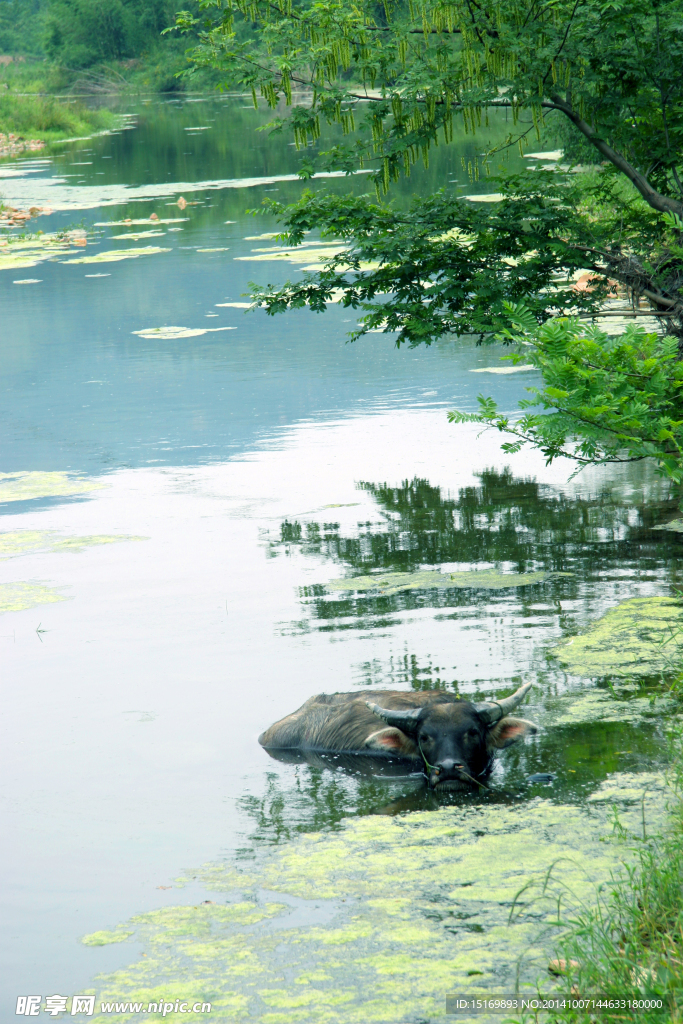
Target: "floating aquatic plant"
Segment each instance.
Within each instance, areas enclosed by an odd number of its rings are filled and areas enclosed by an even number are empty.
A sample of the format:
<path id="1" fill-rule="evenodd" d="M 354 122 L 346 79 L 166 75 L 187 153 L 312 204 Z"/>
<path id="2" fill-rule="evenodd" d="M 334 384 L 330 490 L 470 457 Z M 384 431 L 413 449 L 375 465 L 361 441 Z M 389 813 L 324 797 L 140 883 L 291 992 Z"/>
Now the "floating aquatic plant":
<path id="1" fill-rule="evenodd" d="M 258 252 L 254 255 L 235 257 L 241 261 L 269 261 L 274 260 L 283 261 L 295 264 L 306 263 L 316 260 L 325 260 L 331 258 L 343 250 L 343 246 L 338 245 L 333 247 L 321 246 L 313 248 L 306 247 L 287 249 L 279 248 L 271 248 Z"/>
<path id="2" fill-rule="evenodd" d="M 61 262 L 71 264 L 86 264 L 106 262 L 112 262 L 171 251 L 171 249 L 157 246 L 147 246 L 137 248 L 110 250 L 99 252 L 99 253 L 74 259 L 61 261 Z"/>
<path id="3" fill-rule="evenodd" d="M 0 533 L 0 560 L 16 556 L 38 552 L 69 552 L 78 553 L 90 547 L 115 543 L 123 541 L 145 540 L 145 537 L 126 535 L 114 535 L 64 536 L 55 531 L 48 530 L 44 531 L 20 530 Z"/>
<path id="4" fill-rule="evenodd" d="M 16 501 L 55 496 L 67 496 L 79 494 L 102 488 L 104 484 L 91 479 L 64 472 L 27 471 L 12 473 L 0 473 L 0 502 Z"/>
<path id="5" fill-rule="evenodd" d="M 515 373 L 531 371 L 537 368 L 531 364 L 522 364 L 524 365 L 512 366 L 502 366 L 475 368 L 470 369 L 470 372 L 479 373 L 490 373 L 502 375 L 507 375 Z"/>
<path id="6" fill-rule="evenodd" d="M 35 582 L 18 581 L 0 584 L 0 613 L 24 610 L 42 604 L 53 603 L 68 599 L 54 588 Z"/>
<path id="7" fill-rule="evenodd" d="M 21 238 L 0 239 L 0 270 L 13 270 L 31 267 L 51 259 L 57 255 L 62 254 L 70 249 L 72 245 L 79 247 L 86 245 L 87 241 L 86 233 L 79 229 L 68 232 L 60 233 L 37 234 Z"/>
<path id="8" fill-rule="evenodd" d="M 683 533 L 683 519 L 677 518 L 667 523 L 654 526 L 653 529 L 658 530 L 664 530 L 677 533 Z"/>
<path id="9" fill-rule="evenodd" d="M 186 999 L 211 1001 L 213 1014 L 228 1021 L 257 1020 L 262 1024 L 387 1024 L 444 1017 L 446 993 L 514 991 L 517 978 L 528 987 L 545 969 L 558 935 L 558 890 L 565 908 L 593 898 L 596 883 L 604 882 L 625 854 L 624 848 L 604 842 L 609 811 L 606 803 L 621 805 L 621 823 L 637 830 L 643 807 L 649 822 L 662 820 L 666 798 L 660 777 L 611 776 L 589 810 L 536 798 L 523 805 L 453 807 L 395 817 L 379 815 L 347 820 L 339 832 L 303 834 L 293 841 L 266 850 L 255 861 L 209 864 L 190 875 L 218 894 L 216 902 L 154 910 L 133 919 L 114 934 L 134 930 L 147 954 L 129 967 L 98 979 L 98 999 L 146 1002 L 176 987 Z M 135 1018 L 124 1012 L 121 1022 Z"/>
<path id="10" fill-rule="evenodd" d="M 121 930 L 109 931 L 104 930 L 92 933 L 81 938 L 82 943 L 88 946 L 100 946 L 119 943 L 124 941 L 135 933 L 131 930 Z"/>
<path id="11" fill-rule="evenodd" d="M 17 174 L 18 180 L 3 180 L 3 199 L 9 202 L 15 199 L 37 205 L 50 205 L 54 212 L 97 209 L 146 200 L 169 199 L 181 189 L 188 194 L 215 190 L 251 188 L 286 181 L 300 182 L 298 174 L 247 177 L 230 179 L 213 179 L 179 183 L 157 182 L 136 186 L 121 184 L 78 185 L 57 180 L 53 178 L 35 178 L 30 180 L 30 195 L 27 194 L 25 175 Z M 345 177 L 345 171 L 316 172 L 314 178 L 332 178 Z M 193 203 L 181 197 L 171 204 L 182 210 Z M 370 172 L 366 170 L 353 172 L 362 175 Z"/>
<path id="12" fill-rule="evenodd" d="M 142 238 L 159 237 L 164 236 L 166 232 L 158 230 L 151 230 L 147 231 L 137 232 L 133 231 L 111 236 L 112 240 L 129 239 L 138 240 Z"/>
<path id="13" fill-rule="evenodd" d="M 591 625 L 584 634 L 569 638 L 551 651 L 570 672 L 585 676 L 615 676 L 650 675 L 670 668 L 680 650 L 680 641 L 675 640 L 683 627 L 683 607 L 677 599 L 669 597 L 651 597 L 647 598 L 632 598 L 611 609 L 600 619 Z"/>
<path id="14" fill-rule="evenodd" d="M 214 328 L 189 328 L 174 326 L 151 328 L 131 332 L 136 335 L 148 339 L 176 339 L 185 338 L 203 335 L 207 333 L 238 329 L 230 326 Z"/>
<path id="15" fill-rule="evenodd" d="M 387 595 L 396 593 L 402 590 L 438 588 L 471 588 L 496 589 L 534 585 L 559 577 L 573 575 L 572 573 L 540 571 L 523 573 L 504 573 L 494 569 L 479 570 L 444 573 L 439 570 L 425 570 L 408 573 L 387 573 L 374 576 L 361 576 L 329 581 L 327 585 L 329 590 L 358 592 L 373 591 Z"/>
<path id="16" fill-rule="evenodd" d="M 145 218 L 129 219 L 100 222 L 96 222 L 95 227 L 133 226 L 140 225 L 165 225 L 182 223 L 186 222 L 190 219 L 186 217 L 174 218 L 153 218 L 149 217 Z"/>
<path id="17" fill-rule="evenodd" d="M 667 695 L 658 695 L 636 696 L 629 692 L 623 695 L 629 699 L 616 699 L 613 693 L 608 690 L 595 688 L 577 692 L 572 691 L 558 699 L 550 699 L 544 714 L 547 726 L 554 728 L 578 725 L 582 723 L 640 723 L 644 721 L 660 719 L 663 714 L 670 714 L 676 710 L 676 704 L 673 698 Z"/>

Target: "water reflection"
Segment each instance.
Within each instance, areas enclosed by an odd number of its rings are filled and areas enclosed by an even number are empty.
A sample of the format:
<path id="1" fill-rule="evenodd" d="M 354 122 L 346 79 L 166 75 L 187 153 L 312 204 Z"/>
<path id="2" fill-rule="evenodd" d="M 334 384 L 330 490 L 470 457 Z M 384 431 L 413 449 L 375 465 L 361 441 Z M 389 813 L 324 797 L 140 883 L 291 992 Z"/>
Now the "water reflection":
<path id="1" fill-rule="evenodd" d="M 467 630 L 469 620 L 478 619 L 491 636 L 509 635 L 517 624 L 541 627 L 540 640 L 577 631 L 608 602 L 657 589 L 678 578 L 680 539 L 652 528 L 674 512 L 674 500 L 663 492 L 646 503 L 612 490 L 584 496 L 516 476 L 508 469 L 476 473 L 477 483 L 451 493 L 418 476 L 397 486 L 364 482 L 356 486 L 374 499 L 377 513 L 354 527 L 327 520 L 327 512 L 287 518 L 279 526 L 279 536 L 265 540 L 269 557 L 305 558 L 329 569 L 338 567 L 349 580 L 387 573 L 413 573 L 426 566 L 477 568 L 492 566 L 514 574 L 543 570 L 565 574 L 535 585 L 496 590 L 428 586 L 381 594 L 378 590 L 334 591 L 328 581 L 299 588 L 306 615 L 293 629 L 340 633 L 393 626 L 427 614 Z M 645 707 L 653 680 L 643 680 L 610 695 L 622 700 L 623 720 L 600 721 L 596 711 L 579 711 L 571 722 L 573 703 L 583 691 L 567 685 L 564 671 L 541 652 L 536 656 L 534 710 L 522 712 L 543 725 L 540 735 L 499 755 L 487 789 L 470 793 L 431 793 L 420 776 L 405 776 L 411 768 L 370 758 L 288 753 L 275 756 L 295 767 L 270 776 L 266 794 L 247 798 L 241 805 L 253 822 L 249 843 L 276 842 L 302 832 L 336 828 L 344 817 L 408 812 L 462 804 L 510 804 L 542 796 L 558 803 L 581 803 L 613 772 L 638 772 L 666 764 L 667 756 L 661 721 L 633 712 L 633 699 Z M 438 657 L 413 651 L 407 641 L 404 651 L 358 664 L 355 681 L 359 687 L 423 690 L 440 689 L 472 697 L 472 679 L 460 678 L 444 647 Z M 474 683 L 479 697 L 490 691 L 491 678 Z M 532 775 L 551 772 L 553 783 L 527 781 Z M 522 682 L 521 673 L 497 682 L 509 687 Z M 608 695 L 609 682 L 603 681 L 594 693 Z"/>
<path id="2" fill-rule="evenodd" d="M 421 567 L 437 565 L 460 569 L 493 567 L 511 573 L 547 572 L 564 573 L 539 584 L 493 591 L 485 588 L 427 587 L 384 593 L 372 590 L 329 592 L 322 583 L 301 588 L 301 597 L 315 629 L 334 632 L 359 626 L 379 628 L 397 614 L 431 608 L 494 615 L 514 608 L 527 622 L 541 625 L 553 622 L 565 633 L 577 631 L 583 605 L 599 596 L 626 598 L 655 581 L 676 583 L 680 569 L 680 539 L 651 529 L 675 510 L 673 499 L 665 497 L 639 505 L 610 493 L 588 498 L 557 490 L 530 479 L 516 478 L 509 469 L 480 472 L 478 485 L 461 488 L 455 496 L 419 477 L 396 486 L 372 483 L 357 485 L 377 502 L 377 520 L 360 523 L 352 534 L 342 532 L 338 523 L 295 519 L 282 522 L 279 537 L 269 542 L 270 555 L 294 552 L 339 564 L 349 577 L 382 572 L 413 572 Z M 439 685 L 456 685 L 456 681 L 434 676 Z M 416 686 L 417 673 L 413 667 L 410 682 Z M 429 666 L 430 678 L 441 669 Z"/>
<path id="3" fill-rule="evenodd" d="M 668 763 L 661 723 L 603 722 L 582 722 L 575 725 L 547 729 L 531 743 L 512 747 L 498 758 L 488 786 L 472 792 L 445 791 L 440 793 L 428 789 L 423 773 L 414 773 L 408 763 L 355 755 L 326 755 L 313 752 L 278 751 L 268 753 L 276 760 L 293 766 L 291 773 L 269 773 L 267 786 L 263 795 L 243 797 L 239 804 L 252 823 L 242 855 L 250 855 L 257 846 L 286 842 L 301 833 L 335 830 L 349 816 L 386 815 L 437 809 L 444 806 L 469 806 L 483 804 L 512 804 L 541 796 L 558 804 L 581 803 L 612 773 L 650 770 Z M 553 783 L 527 781 L 531 775 L 552 772 Z"/>

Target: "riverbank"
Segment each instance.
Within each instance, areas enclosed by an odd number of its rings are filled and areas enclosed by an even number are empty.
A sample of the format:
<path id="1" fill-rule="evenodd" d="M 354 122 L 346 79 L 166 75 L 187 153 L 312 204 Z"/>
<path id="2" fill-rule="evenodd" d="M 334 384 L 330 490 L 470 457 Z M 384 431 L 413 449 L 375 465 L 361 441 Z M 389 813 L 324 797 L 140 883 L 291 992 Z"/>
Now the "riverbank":
<path id="1" fill-rule="evenodd" d="M 65 67 L 44 58 L 0 58 L 0 98 L 5 94 L 20 96 L 46 96 L 65 101 L 69 98 L 86 96 L 109 97 L 124 94 L 135 95 L 155 93 L 183 93 L 187 90 L 211 92 L 217 88 L 221 79 L 219 73 L 204 69 L 192 76 L 191 81 L 177 76 L 187 68 L 187 61 L 182 50 L 160 45 L 140 57 L 126 60 L 101 62 L 79 69 Z"/>
<path id="2" fill-rule="evenodd" d="M 572 1024 L 579 1021 L 636 1021 L 640 1024 L 678 1023 L 683 1019 L 683 798 L 681 794 L 683 779 L 683 759 L 679 735 L 676 743 L 669 818 L 666 829 L 649 836 L 645 812 L 640 837 L 621 835 L 636 850 L 635 862 L 601 891 L 597 903 L 578 915 L 554 965 L 558 974 L 566 975 L 568 989 L 583 997 L 601 997 L 615 1003 L 614 1007 L 591 1012 L 570 1010 L 553 1017 L 554 1024 Z M 644 1005 L 639 1010 L 629 1009 L 628 1000 Z M 615 827 L 619 832 L 622 828 L 615 817 Z"/>
<path id="3" fill-rule="evenodd" d="M 62 99 L 46 96 L 0 94 L 0 157 L 15 156 L 27 151 L 32 152 L 42 149 L 44 145 L 65 139 L 90 135 L 114 127 L 117 116 L 107 109 L 92 110 L 77 100 Z"/>

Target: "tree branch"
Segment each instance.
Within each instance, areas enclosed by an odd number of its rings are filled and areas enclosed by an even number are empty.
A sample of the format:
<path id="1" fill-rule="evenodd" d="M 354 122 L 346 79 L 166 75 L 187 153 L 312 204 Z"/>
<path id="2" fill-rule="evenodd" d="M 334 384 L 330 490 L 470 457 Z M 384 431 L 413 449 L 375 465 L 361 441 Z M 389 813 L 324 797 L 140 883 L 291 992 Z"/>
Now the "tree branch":
<path id="1" fill-rule="evenodd" d="M 478 421 L 485 423 L 490 427 L 493 427 L 501 431 L 520 438 L 527 443 L 532 443 L 544 450 L 544 454 L 549 455 L 550 442 L 545 450 L 533 436 L 514 429 L 508 425 L 504 426 L 499 425 L 493 421 L 481 419 Z M 562 449 L 556 449 L 549 458 L 564 457 L 571 459 L 584 465 L 595 465 L 597 460 L 591 459 L 587 459 Z M 606 463 L 623 463 L 639 461 L 652 456 L 644 455 L 625 458 L 612 457 L 599 459 L 599 464 Z"/>
<path id="2" fill-rule="evenodd" d="M 651 186 L 646 177 L 636 170 L 625 158 L 602 139 L 598 137 L 588 123 L 575 112 L 569 104 L 556 94 L 551 99 L 556 108 L 562 111 L 575 126 L 602 155 L 629 179 L 645 200 L 652 208 L 662 213 L 675 213 L 683 216 L 683 202 L 661 195 Z"/>

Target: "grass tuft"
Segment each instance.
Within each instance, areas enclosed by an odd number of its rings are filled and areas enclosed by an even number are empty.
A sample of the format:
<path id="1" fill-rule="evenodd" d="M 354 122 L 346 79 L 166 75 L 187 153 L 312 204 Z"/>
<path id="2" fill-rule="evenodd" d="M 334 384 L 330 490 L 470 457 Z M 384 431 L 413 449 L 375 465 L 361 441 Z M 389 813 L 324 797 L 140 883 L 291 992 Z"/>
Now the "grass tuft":
<path id="1" fill-rule="evenodd" d="M 111 128 L 116 122 L 115 115 L 108 110 L 91 110 L 78 101 L 60 100 L 47 96 L 0 94 L 0 133 L 7 135 L 11 133 L 24 138 L 38 139 L 48 142 L 70 137 L 90 134 L 96 131 Z"/>
<path id="2" fill-rule="evenodd" d="M 661 1000 L 662 1009 L 618 1007 L 595 1010 L 568 1010 L 543 1017 L 557 1024 L 629 1021 L 645 1024 L 678 1024 L 683 1021 L 683 744 L 679 736 L 676 745 L 670 811 L 666 831 L 649 837 L 644 819 L 641 838 L 626 837 L 615 815 L 616 828 L 635 850 L 635 860 L 602 889 L 594 905 L 575 914 L 570 929 L 564 937 L 557 959 L 563 968 L 565 992 L 583 997 L 601 996 L 617 1000 L 645 1001 Z"/>

